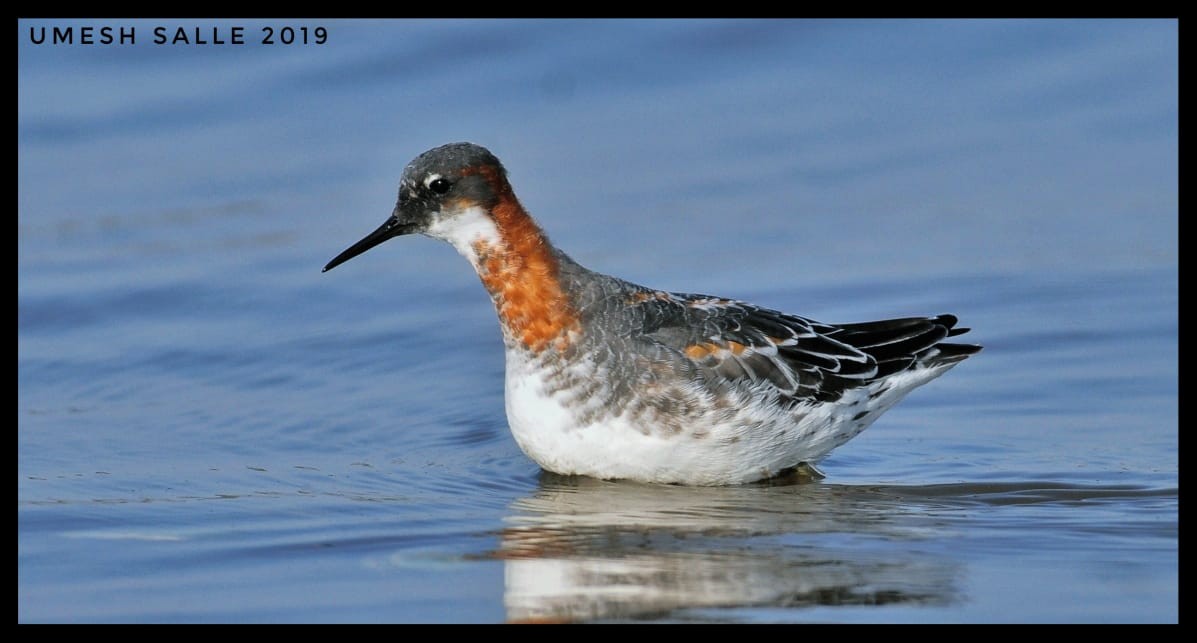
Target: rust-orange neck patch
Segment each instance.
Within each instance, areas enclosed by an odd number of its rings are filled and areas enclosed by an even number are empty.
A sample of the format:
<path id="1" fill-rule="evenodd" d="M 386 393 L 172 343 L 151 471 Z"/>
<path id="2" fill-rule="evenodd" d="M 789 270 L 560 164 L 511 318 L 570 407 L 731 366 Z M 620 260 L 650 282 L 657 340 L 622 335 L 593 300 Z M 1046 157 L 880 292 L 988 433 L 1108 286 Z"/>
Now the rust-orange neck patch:
<path id="1" fill-rule="evenodd" d="M 494 300 L 499 318 L 508 333 L 534 352 L 542 351 L 551 345 L 560 351 L 570 344 L 570 333 L 579 327 L 578 316 L 561 287 L 558 263 L 543 232 L 518 201 L 506 180 L 491 168 L 485 167 L 479 170 L 490 182 L 499 200 L 490 211 L 501 236 L 497 244 L 480 239 L 473 244 L 479 276 Z"/>

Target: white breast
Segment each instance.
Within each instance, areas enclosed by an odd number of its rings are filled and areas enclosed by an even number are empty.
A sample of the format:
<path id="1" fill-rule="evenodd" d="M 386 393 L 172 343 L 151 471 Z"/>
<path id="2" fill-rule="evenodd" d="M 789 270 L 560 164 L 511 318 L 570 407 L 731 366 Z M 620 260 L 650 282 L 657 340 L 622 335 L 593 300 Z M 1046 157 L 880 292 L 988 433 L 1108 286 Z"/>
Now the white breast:
<path id="1" fill-rule="evenodd" d="M 545 370 L 525 350 L 507 350 L 506 409 L 513 436 L 523 451 L 543 468 L 561 474 L 651 482 L 702 485 L 740 484 L 770 477 L 801 462 L 813 464 L 859 433 L 912 390 L 947 369 L 909 371 L 845 394 L 840 400 L 788 410 L 747 398 L 732 411 L 712 409 L 696 419 L 688 432 L 674 433 L 651 426 L 651 420 L 630 421 L 618 408 L 591 415 L 591 423 L 578 422 L 587 406 L 568 391 L 547 392 Z M 603 377 L 602 373 L 577 373 L 588 378 Z"/>

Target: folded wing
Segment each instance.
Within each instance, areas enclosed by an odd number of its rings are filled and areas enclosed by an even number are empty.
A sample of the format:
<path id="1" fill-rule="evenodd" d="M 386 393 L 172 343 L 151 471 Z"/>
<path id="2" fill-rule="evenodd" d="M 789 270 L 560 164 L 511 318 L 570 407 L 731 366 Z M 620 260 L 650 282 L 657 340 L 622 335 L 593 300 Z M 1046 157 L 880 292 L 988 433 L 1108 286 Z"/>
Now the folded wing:
<path id="1" fill-rule="evenodd" d="M 974 345 L 940 343 L 946 338 L 962 334 L 969 329 L 954 327 L 958 320 L 952 315 L 906 318 L 851 324 L 826 324 L 741 302 L 698 295 L 657 293 L 643 299 L 648 338 L 692 361 L 701 370 L 732 382 L 744 382 L 775 388 L 780 395 L 797 400 L 826 401 L 836 400 L 846 391 L 911 368 L 942 366 L 959 361 L 981 349 Z"/>

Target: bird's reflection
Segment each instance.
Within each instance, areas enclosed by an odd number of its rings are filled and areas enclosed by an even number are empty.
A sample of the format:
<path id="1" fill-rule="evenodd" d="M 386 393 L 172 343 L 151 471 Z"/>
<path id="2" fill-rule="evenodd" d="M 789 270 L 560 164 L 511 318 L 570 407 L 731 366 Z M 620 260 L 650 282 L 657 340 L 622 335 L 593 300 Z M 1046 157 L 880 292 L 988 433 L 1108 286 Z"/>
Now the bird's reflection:
<path id="1" fill-rule="evenodd" d="M 543 474 L 537 492 L 514 503 L 497 556 L 505 560 L 505 605 L 509 621 L 580 621 L 658 617 L 703 618 L 703 609 L 744 607 L 799 607 L 807 605 L 942 604 L 955 600 L 959 564 L 919 545 L 943 526 L 933 507 L 914 505 L 882 489 L 815 484 L 797 484 L 704 489 L 602 481 Z"/>

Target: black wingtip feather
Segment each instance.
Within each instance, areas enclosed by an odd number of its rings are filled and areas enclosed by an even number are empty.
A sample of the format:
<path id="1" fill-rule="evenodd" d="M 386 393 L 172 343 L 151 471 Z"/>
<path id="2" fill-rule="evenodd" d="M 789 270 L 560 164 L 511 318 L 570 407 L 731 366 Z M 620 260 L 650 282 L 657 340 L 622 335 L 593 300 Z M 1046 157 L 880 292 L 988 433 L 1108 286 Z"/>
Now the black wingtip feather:
<path id="1" fill-rule="evenodd" d="M 839 332 L 829 333 L 838 339 L 874 357 L 878 363 L 877 377 L 883 377 L 906 369 L 916 362 L 926 366 L 940 365 L 958 362 L 981 350 L 979 345 L 940 343 L 947 338 L 961 335 L 969 331 L 967 327 L 955 328 L 959 318 L 951 314 L 943 314 L 932 317 L 918 318 L 903 318 L 841 325 Z"/>
<path id="2" fill-rule="evenodd" d="M 981 351 L 983 346 L 975 344 L 940 343 L 936 347 L 945 355 L 966 357 Z"/>
<path id="3" fill-rule="evenodd" d="M 917 360 L 925 366 L 931 367 L 957 363 L 982 350 L 983 346 L 972 344 L 963 344 L 941 343 L 928 350 L 926 356 L 920 356 Z"/>

